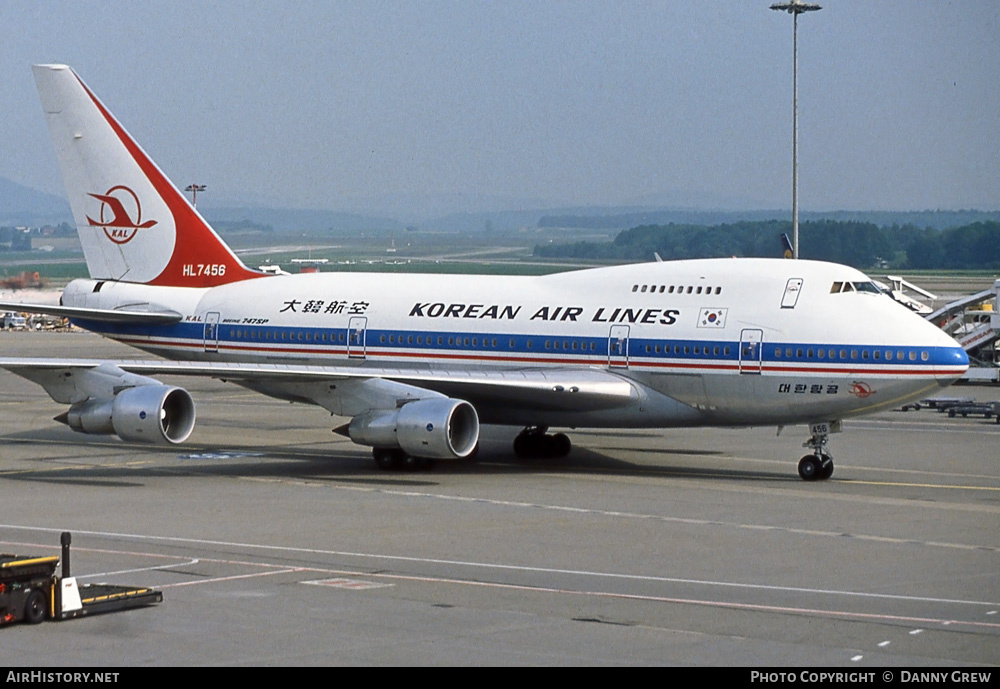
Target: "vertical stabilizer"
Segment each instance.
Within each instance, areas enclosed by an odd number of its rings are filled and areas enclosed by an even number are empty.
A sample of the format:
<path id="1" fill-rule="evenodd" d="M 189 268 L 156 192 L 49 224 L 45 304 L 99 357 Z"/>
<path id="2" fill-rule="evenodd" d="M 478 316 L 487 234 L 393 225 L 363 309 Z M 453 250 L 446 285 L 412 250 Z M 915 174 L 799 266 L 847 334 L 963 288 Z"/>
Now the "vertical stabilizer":
<path id="1" fill-rule="evenodd" d="M 91 277 L 167 286 L 208 287 L 265 275 L 248 269 L 233 253 L 74 72 L 66 65 L 35 65 L 33 71 Z"/>

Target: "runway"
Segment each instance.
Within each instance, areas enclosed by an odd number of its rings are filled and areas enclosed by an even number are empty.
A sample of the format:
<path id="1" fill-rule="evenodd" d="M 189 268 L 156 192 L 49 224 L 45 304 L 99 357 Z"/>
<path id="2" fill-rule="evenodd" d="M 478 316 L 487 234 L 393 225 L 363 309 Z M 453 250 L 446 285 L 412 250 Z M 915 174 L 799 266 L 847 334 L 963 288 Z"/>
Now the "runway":
<path id="1" fill-rule="evenodd" d="M 198 404 L 198 425 L 189 443 L 175 448 L 131 446 L 112 438 L 76 434 L 51 418 L 64 410 L 39 387 L 0 371 L 0 552 L 58 554 L 59 532 L 73 532 L 73 570 L 82 582 L 105 581 L 158 587 L 165 600 L 157 607 L 64 622 L 0 627 L 5 662 L 24 666 L 473 665 L 640 665 L 857 666 L 996 665 L 1000 660 L 1000 426 L 980 418 L 952 419 L 932 411 L 893 412 L 844 423 L 844 432 L 830 438 L 837 469 L 829 482 L 803 483 L 795 471 L 806 428 L 710 429 L 624 432 L 570 431 L 575 450 L 562 461 L 520 461 L 508 449 L 513 432 L 490 428 L 476 462 L 441 463 L 431 472 L 387 473 L 376 470 L 369 451 L 331 432 L 341 422 L 321 409 L 274 400 L 212 380 L 177 379 Z M 0 333 L 3 355 L 136 358 L 136 352 L 85 333 Z M 1000 399 L 995 387 L 960 391 L 984 399 Z"/>

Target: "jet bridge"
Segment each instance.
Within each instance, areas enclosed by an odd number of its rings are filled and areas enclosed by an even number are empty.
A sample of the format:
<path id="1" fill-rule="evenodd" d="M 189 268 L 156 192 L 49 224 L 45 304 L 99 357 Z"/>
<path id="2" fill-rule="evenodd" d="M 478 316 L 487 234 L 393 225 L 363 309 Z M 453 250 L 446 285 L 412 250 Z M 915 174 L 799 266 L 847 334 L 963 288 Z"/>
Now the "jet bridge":
<path id="1" fill-rule="evenodd" d="M 1000 280 L 996 280 L 991 288 L 953 301 L 925 316 L 926 319 L 938 325 L 958 341 L 970 355 L 979 351 L 978 362 L 980 366 L 970 368 L 965 379 L 1000 382 L 1000 369 L 998 369 L 997 354 L 994 346 L 1000 336 Z"/>

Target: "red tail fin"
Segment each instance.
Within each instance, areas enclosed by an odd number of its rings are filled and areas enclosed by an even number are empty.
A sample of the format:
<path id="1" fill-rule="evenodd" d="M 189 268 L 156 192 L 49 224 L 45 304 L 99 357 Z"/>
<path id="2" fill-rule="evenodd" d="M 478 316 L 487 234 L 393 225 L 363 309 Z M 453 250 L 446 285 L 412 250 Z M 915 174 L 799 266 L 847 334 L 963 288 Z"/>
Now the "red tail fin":
<path id="1" fill-rule="evenodd" d="M 38 65 L 33 68 L 91 277 L 169 286 L 208 287 L 267 275 L 248 269 L 236 256 L 75 73 L 65 65 Z"/>

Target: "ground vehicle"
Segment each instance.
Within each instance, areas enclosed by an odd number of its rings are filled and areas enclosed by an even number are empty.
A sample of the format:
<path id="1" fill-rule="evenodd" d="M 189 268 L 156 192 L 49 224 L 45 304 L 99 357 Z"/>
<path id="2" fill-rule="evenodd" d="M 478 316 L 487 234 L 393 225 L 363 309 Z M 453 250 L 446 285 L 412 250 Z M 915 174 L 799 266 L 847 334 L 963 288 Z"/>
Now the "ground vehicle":
<path id="1" fill-rule="evenodd" d="M 40 623 L 47 618 L 60 620 L 151 605 L 162 601 L 162 593 L 149 588 L 102 584 L 79 585 L 69 572 L 69 550 L 72 536 L 67 532 L 61 535 L 63 572 L 61 576 L 55 573 L 60 560 L 59 556 L 23 556 L 12 554 L 0 554 L 0 625 L 20 621 L 32 624 Z"/>
<path id="2" fill-rule="evenodd" d="M 18 313 L 9 311 L 4 314 L 3 321 L 3 329 L 26 329 L 26 321 L 25 317 Z"/>
<path id="3" fill-rule="evenodd" d="M 50 557 L 27 557 L 8 554 L 0 554 L 0 623 L 23 621 L 30 623 L 37 623 L 43 620 L 48 610 L 53 577 L 59 558 L 54 556 Z"/>
<path id="4" fill-rule="evenodd" d="M 986 419 L 996 416 L 998 417 L 998 423 L 1000 423 L 1000 416 L 997 415 L 1000 410 L 1000 403 L 996 402 L 971 402 L 950 406 L 947 411 L 949 417 L 954 417 L 960 415 L 963 417 L 982 414 Z"/>

